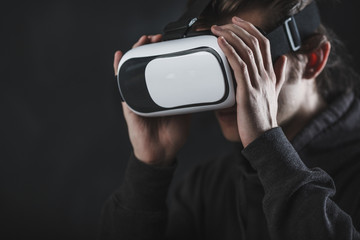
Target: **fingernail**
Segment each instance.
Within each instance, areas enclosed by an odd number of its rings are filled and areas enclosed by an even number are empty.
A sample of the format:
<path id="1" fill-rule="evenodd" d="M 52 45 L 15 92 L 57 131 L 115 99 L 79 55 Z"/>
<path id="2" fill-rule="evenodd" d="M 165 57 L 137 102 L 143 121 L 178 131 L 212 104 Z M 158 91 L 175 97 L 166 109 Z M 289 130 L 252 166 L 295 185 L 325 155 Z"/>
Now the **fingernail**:
<path id="1" fill-rule="evenodd" d="M 238 22 L 243 22 L 244 20 L 236 16 L 235 15 L 233 19 Z"/>
<path id="2" fill-rule="evenodd" d="M 228 43 L 224 37 L 222 36 L 219 37 L 221 42 L 226 45 L 228 44 Z"/>
<path id="3" fill-rule="evenodd" d="M 217 26 L 218 25 L 213 25 L 212 28 L 216 31 L 221 31 L 221 27 Z"/>

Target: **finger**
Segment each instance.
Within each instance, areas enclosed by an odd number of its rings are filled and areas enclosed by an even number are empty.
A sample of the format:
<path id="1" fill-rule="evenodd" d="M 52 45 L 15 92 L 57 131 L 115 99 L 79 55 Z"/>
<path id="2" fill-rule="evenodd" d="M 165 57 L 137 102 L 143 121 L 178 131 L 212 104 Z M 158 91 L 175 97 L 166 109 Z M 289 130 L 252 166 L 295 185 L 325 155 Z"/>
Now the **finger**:
<path id="1" fill-rule="evenodd" d="M 246 62 L 247 68 L 252 79 L 256 79 L 258 75 L 258 68 L 253 51 L 247 46 L 245 42 L 232 31 L 225 28 L 226 27 L 213 26 L 212 29 L 214 29 L 214 33 L 224 37 L 226 40 L 240 56 L 241 59 Z"/>
<path id="2" fill-rule="evenodd" d="M 275 62 L 274 66 L 274 70 L 276 77 L 276 89 L 278 95 L 285 81 L 286 77 L 286 69 L 288 61 L 288 58 L 284 55 L 283 55 Z"/>
<path id="3" fill-rule="evenodd" d="M 238 86 L 241 86 L 241 89 L 247 89 L 251 87 L 251 82 L 248 73 L 247 65 L 246 64 L 240 57 L 237 53 L 236 51 L 227 41 L 223 36 L 222 36 L 218 38 L 218 42 L 220 47 L 226 56 L 232 69 L 233 69 L 236 82 Z"/>
<path id="4" fill-rule="evenodd" d="M 237 17 L 234 17 L 232 20 L 234 24 L 235 24 L 247 31 L 250 35 L 254 36 L 257 39 L 260 50 L 262 52 L 263 62 L 266 71 L 272 71 L 272 67 L 273 67 L 271 55 L 270 43 L 268 39 L 260 32 L 258 28 L 257 28 L 252 24 Z"/>
<path id="5" fill-rule="evenodd" d="M 118 70 L 118 66 L 121 59 L 123 55 L 124 54 L 120 51 L 116 51 L 114 55 L 114 60 L 113 64 L 115 76 L 117 75 Z M 123 110 L 124 113 L 126 113 L 130 112 L 130 110 L 125 102 L 122 102 Z"/>
<path id="6" fill-rule="evenodd" d="M 123 54 L 121 51 L 116 51 L 114 55 L 114 60 L 113 64 L 115 76 L 117 74 L 118 66 L 118 65 Z"/>
<path id="7" fill-rule="evenodd" d="M 242 39 L 242 40 L 251 51 L 249 56 L 254 59 L 258 69 L 260 69 L 264 68 L 263 59 L 263 53 L 261 50 L 257 36 L 255 36 L 251 34 L 240 26 L 236 24 L 228 24 L 223 26 L 223 28 L 234 32 L 238 37 Z"/>
<path id="8" fill-rule="evenodd" d="M 151 43 L 160 42 L 162 39 L 162 34 L 155 34 L 157 35 L 152 35 L 148 36 L 148 38 L 150 42 Z"/>
<path id="9" fill-rule="evenodd" d="M 142 35 L 144 36 L 141 36 L 137 42 L 132 46 L 132 48 L 136 48 L 136 47 L 146 44 L 150 42 L 148 36 L 146 35 Z"/>

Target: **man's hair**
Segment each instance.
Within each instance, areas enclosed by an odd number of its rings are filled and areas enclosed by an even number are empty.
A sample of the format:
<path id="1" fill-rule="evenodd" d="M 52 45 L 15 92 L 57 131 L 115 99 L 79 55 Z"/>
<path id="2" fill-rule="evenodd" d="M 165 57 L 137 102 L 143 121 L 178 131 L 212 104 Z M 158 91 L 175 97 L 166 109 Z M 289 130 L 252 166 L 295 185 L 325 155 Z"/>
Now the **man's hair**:
<path id="1" fill-rule="evenodd" d="M 330 43 L 332 47 L 327 64 L 321 74 L 317 77 L 316 82 L 318 91 L 325 101 L 330 102 L 340 95 L 350 91 L 354 91 L 356 95 L 360 96 L 360 79 L 356 71 L 351 67 L 352 63 L 351 57 L 342 41 L 339 38 L 331 29 L 322 23 L 315 34 L 325 36 Z M 230 20 L 232 16 L 238 15 L 241 10 L 250 7 L 254 7 L 258 6 L 273 12 L 273 14 L 265 13 L 272 17 L 267 21 L 266 26 L 262 26 L 263 30 L 268 31 L 274 28 L 290 15 L 294 15 L 308 5 L 313 0 L 213 0 L 200 16 L 195 26 L 201 28 L 208 28 L 215 24 L 224 24 Z M 305 54 L 310 52 L 315 49 L 306 49 L 302 48 L 298 53 L 292 53 L 294 58 L 298 58 L 300 54 Z M 188 8 L 192 3 L 196 0 L 188 0 Z M 306 39 L 304 44 L 306 46 Z"/>

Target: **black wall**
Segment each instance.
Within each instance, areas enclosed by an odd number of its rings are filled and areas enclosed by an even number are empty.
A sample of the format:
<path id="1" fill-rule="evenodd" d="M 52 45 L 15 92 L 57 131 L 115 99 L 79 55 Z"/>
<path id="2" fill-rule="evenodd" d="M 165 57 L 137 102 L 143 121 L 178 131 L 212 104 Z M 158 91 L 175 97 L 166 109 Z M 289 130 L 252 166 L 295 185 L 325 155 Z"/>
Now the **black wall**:
<path id="1" fill-rule="evenodd" d="M 34 237 L 48 239 L 95 239 L 101 207 L 106 198 L 118 187 L 131 149 L 128 139 L 126 125 L 123 118 L 120 100 L 113 74 L 113 52 L 118 49 L 125 51 L 143 34 L 160 33 L 167 22 L 174 20 L 180 15 L 185 5 L 185 1 L 166 0 L 150 1 L 141 0 L 123 1 L 13 1 L 0 7 L 0 170 L 0 239 L 20 239 Z M 181 163 L 178 174 L 186 172 L 188 166 L 199 159 L 218 155 L 231 149 L 232 145 L 224 140 L 211 112 L 194 115 L 190 139 L 180 154 L 179 159 Z M 346 42 L 354 56 L 354 65 L 358 66 L 360 58 L 357 33 L 359 20 L 357 1 L 353 0 L 334 5 L 324 5 L 324 19 Z"/>

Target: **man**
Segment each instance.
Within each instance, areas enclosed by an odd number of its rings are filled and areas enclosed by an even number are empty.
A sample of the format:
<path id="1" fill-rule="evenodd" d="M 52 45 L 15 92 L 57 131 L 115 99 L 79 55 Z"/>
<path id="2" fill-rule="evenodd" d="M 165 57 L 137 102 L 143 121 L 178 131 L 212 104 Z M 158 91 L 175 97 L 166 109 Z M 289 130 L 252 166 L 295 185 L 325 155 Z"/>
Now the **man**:
<path id="1" fill-rule="evenodd" d="M 133 149 L 125 179 L 120 188 L 105 204 L 101 236 L 105 239 L 325 239 L 360 239 L 360 191 L 360 102 L 352 89 L 356 85 L 350 79 L 351 68 L 345 70 L 331 56 L 331 38 L 322 27 L 311 37 L 304 42 L 301 51 L 284 55 L 272 62 L 269 42 L 258 29 L 271 30 L 280 20 L 301 10 L 309 3 L 298 0 L 251 1 L 219 0 L 212 3 L 204 12 L 197 27 L 201 29 L 210 27 L 213 34 L 217 36 L 219 45 L 225 54 L 233 71 L 236 82 L 236 106 L 215 112 L 223 133 L 227 140 L 241 142 L 237 153 L 216 161 L 208 162 L 196 168 L 178 188 L 168 209 L 165 201 L 176 163 L 176 154 L 186 141 L 189 124 L 189 116 L 175 116 L 160 118 L 143 118 L 131 112 L 124 103 L 123 108 Z M 160 41 L 161 35 L 141 37 L 134 47 Z M 114 59 L 115 72 L 122 53 L 116 51 Z M 346 80 L 336 79 L 331 76 L 342 76 Z M 335 75 L 328 74 L 341 71 Z"/>

